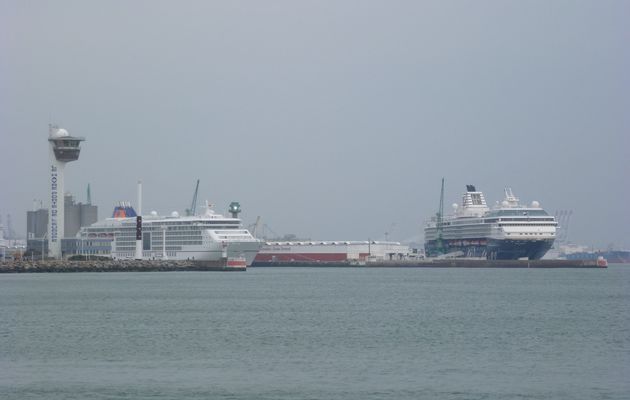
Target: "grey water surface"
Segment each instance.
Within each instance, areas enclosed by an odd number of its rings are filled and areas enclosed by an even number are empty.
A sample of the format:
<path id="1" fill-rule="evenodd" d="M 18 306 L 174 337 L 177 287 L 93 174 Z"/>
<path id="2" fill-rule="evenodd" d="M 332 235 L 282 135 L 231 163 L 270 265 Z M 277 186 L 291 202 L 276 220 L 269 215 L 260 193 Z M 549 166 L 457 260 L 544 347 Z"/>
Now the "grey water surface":
<path id="1" fill-rule="evenodd" d="M 486 399 L 628 399 L 630 395 L 630 265 L 612 265 L 606 270 L 399 269 L 253 268 L 243 273 L 186 272 L 129 273 L 17 274 L 0 275 L 0 399 Z"/>

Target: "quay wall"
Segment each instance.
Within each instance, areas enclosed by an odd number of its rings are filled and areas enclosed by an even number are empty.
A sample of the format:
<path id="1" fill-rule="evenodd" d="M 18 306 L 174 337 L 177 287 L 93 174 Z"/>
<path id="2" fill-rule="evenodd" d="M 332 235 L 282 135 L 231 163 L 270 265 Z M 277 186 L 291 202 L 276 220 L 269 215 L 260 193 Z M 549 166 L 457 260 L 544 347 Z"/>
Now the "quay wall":
<path id="1" fill-rule="evenodd" d="M 424 260 L 386 260 L 360 263 L 352 262 L 282 262 L 254 263 L 253 267 L 307 267 L 350 268 L 354 267 L 359 268 L 606 268 L 606 265 L 599 265 L 597 260 L 496 260 L 474 259 L 426 259 Z"/>

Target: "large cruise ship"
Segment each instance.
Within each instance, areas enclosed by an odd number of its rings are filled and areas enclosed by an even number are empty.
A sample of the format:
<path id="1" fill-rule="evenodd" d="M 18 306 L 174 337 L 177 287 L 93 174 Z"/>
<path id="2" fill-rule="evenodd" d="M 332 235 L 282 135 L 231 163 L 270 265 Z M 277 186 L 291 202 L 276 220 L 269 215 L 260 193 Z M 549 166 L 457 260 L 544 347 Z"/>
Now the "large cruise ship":
<path id="1" fill-rule="evenodd" d="M 261 241 L 253 237 L 250 232 L 242 227 L 240 218 L 228 217 L 215 213 L 207 203 L 203 215 L 181 216 L 175 211 L 169 216 L 160 216 L 155 212 L 142 216 L 142 259 L 191 260 L 212 261 L 227 257 L 232 258 L 244 257 L 248 266 L 252 263 L 261 246 Z M 136 211 L 127 203 L 122 203 L 115 208 L 111 217 L 81 229 L 78 235 L 82 242 L 94 248 L 99 243 L 110 242 L 110 250 L 96 253 L 105 253 L 115 259 L 135 259 L 136 233 Z"/>
<path id="2" fill-rule="evenodd" d="M 533 201 L 530 206 L 521 205 L 510 189 L 505 189 L 505 199 L 491 210 L 487 205 L 483 194 L 472 185 L 467 185 L 467 190 L 463 197 L 461 206 L 453 204 L 454 214 L 441 219 L 439 214 L 430 221 L 425 228 L 425 252 L 428 257 L 445 256 L 480 257 L 490 259 L 513 259 L 526 258 L 532 260 L 542 258 L 551 247 L 555 239 L 557 222 L 554 217 L 548 214 L 537 201 Z"/>

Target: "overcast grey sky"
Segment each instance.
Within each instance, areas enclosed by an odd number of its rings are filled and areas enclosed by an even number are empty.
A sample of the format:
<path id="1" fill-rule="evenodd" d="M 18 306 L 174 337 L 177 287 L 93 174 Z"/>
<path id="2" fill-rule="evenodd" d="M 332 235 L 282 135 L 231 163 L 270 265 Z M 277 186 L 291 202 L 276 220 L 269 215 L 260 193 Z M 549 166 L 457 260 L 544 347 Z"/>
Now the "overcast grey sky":
<path id="1" fill-rule="evenodd" d="M 549 211 L 573 209 L 569 235 L 573 242 L 604 247 L 611 243 L 630 249 L 630 54 L 629 1 L 122 1 L 1 1 L 0 12 L 0 127 L 1 141 L 0 214 L 11 213 L 18 232 L 25 232 L 25 215 L 34 198 L 47 199 L 48 122 L 56 122 L 76 136 L 85 136 L 81 158 L 66 168 L 66 188 L 84 202 L 88 181 L 101 218 L 109 215 L 116 200 L 136 200 L 136 179 L 144 180 L 144 209 L 164 213 L 189 207 L 197 177 L 201 180 L 199 202 L 209 198 L 223 212 L 231 200 L 241 201 L 245 223 L 252 223 L 258 215 L 277 232 L 322 239 L 383 239 L 387 230 L 395 240 L 421 239 L 424 221 L 437 211 L 441 177 L 446 177 L 446 205 L 459 201 L 466 184 L 476 184 L 490 202 L 502 199 L 504 186 L 510 186 L 523 201 L 537 200 Z"/>

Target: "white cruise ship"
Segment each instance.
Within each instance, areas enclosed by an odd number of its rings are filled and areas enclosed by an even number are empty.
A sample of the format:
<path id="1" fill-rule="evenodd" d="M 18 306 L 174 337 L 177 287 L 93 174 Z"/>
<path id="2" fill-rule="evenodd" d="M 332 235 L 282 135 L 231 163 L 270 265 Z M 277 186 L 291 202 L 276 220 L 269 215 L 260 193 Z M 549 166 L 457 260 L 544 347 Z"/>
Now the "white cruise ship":
<path id="1" fill-rule="evenodd" d="M 522 205 L 509 188 L 505 188 L 505 199 L 491 210 L 487 205 L 483 194 L 472 185 L 467 185 L 467 190 L 463 197 L 461 208 L 458 204 L 453 204 L 454 214 L 443 218 L 433 218 L 425 228 L 425 251 L 428 257 L 448 255 L 467 257 L 481 257 L 489 259 L 517 259 L 522 258 L 541 259 L 551 247 L 555 239 L 557 223 L 540 205 L 537 201 L 533 201 L 530 206 Z"/>
<path id="2" fill-rule="evenodd" d="M 240 219 L 224 216 L 216 213 L 207 205 L 203 215 L 181 216 L 175 212 L 168 216 L 160 216 L 155 212 L 142 216 L 142 259 L 190 260 L 209 261 L 219 260 L 223 257 L 245 258 L 248 267 L 252 263 L 261 246 L 261 241 L 253 237 L 250 232 L 242 227 Z M 115 259 L 135 259 L 136 233 L 136 212 L 128 203 L 121 203 L 114 211 L 111 217 L 81 229 L 78 236 L 86 246 L 94 246 L 108 239 L 111 247 L 108 255 Z"/>

